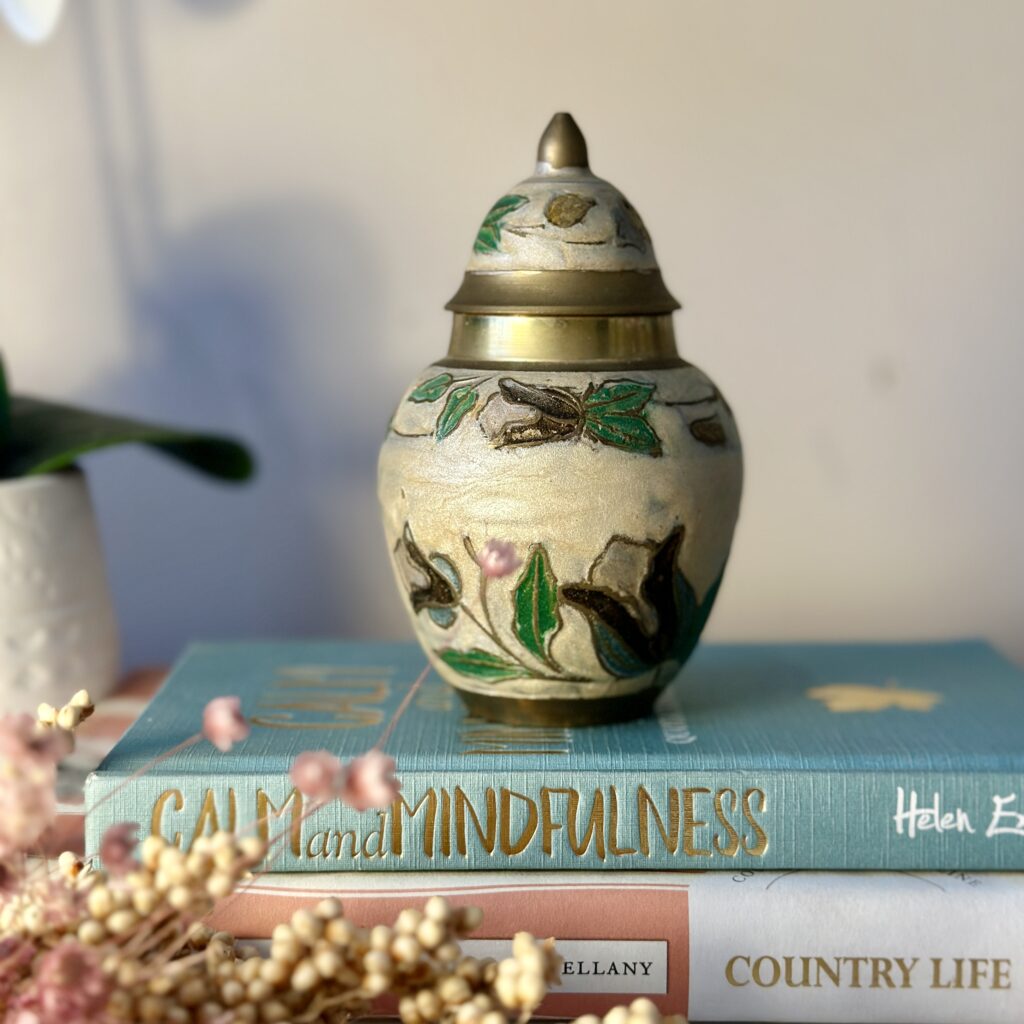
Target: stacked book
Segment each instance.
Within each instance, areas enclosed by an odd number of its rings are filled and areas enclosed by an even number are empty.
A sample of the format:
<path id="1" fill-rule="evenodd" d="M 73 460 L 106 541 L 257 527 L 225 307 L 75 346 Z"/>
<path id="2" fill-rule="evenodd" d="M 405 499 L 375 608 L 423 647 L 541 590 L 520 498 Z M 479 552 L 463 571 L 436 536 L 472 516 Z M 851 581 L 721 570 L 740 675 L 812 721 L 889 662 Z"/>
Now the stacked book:
<path id="1" fill-rule="evenodd" d="M 598 1012 L 642 994 L 694 1020 L 767 1021 L 1010 1022 L 1024 1018 L 1024 873 L 1024 795 L 1024 675 L 982 642 L 922 645 L 703 646 L 660 700 L 656 718 L 613 726 L 576 729 L 501 726 L 467 716 L 454 692 L 430 676 L 385 742 L 402 782 L 402 796 L 386 810 L 358 812 L 337 802 L 310 813 L 287 776 L 297 753 L 324 748 L 347 760 L 375 746 L 424 664 L 420 648 L 402 644 L 278 643 L 202 646 L 192 649 L 87 784 L 87 848 L 94 851 L 109 824 L 130 820 L 183 846 L 220 828 L 257 830 L 273 841 L 267 872 L 217 911 L 213 924 L 243 938 L 264 938 L 298 907 L 337 895 L 358 923 L 378 923 L 434 894 L 485 910 L 484 925 L 466 947 L 479 955 L 501 955 L 518 929 L 556 938 L 564 958 L 562 984 L 541 1009 L 556 1016 Z M 239 694 L 252 734 L 227 755 L 202 744 L 184 748 L 135 779 L 138 769 L 195 733 L 205 702 L 220 694 Z"/>

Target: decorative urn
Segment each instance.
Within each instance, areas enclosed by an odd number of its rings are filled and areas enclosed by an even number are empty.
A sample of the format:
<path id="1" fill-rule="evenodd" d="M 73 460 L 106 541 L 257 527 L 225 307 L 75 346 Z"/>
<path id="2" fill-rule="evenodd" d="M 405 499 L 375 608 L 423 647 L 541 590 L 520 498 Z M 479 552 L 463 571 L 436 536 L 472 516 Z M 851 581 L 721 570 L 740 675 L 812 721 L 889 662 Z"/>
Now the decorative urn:
<path id="1" fill-rule="evenodd" d="M 737 518 L 743 475 L 740 443 L 731 410 L 711 379 L 677 353 L 672 315 L 679 306 L 664 285 L 643 220 L 621 192 L 589 171 L 586 142 L 570 114 L 556 114 L 540 139 L 536 172 L 495 202 L 479 228 L 462 285 L 447 307 L 455 314 L 448 353 L 417 378 L 398 405 L 380 453 L 378 490 L 394 569 L 420 642 L 433 666 L 460 694 L 473 714 L 499 721 L 575 725 L 631 718 L 649 713 L 656 695 L 676 674 L 696 646 L 719 589 Z"/>

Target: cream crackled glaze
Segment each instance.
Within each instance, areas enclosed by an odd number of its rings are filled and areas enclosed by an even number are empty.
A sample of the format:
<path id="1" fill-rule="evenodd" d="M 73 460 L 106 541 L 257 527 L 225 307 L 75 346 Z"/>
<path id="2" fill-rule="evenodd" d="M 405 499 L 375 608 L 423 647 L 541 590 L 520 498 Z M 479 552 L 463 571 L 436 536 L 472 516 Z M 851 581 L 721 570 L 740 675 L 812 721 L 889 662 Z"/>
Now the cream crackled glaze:
<path id="1" fill-rule="evenodd" d="M 398 582 L 413 611 L 417 631 L 440 671 L 461 689 L 529 695 L 604 697 L 639 690 L 669 678 L 687 656 L 713 600 L 730 546 L 742 484 L 742 457 L 732 413 L 710 380 L 694 366 L 649 371 L 569 372 L 458 369 L 429 367 L 398 405 L 380 462 L 379 489 Z M 491 537 L 513 542 L 524 566 L 505 579 L 484 580 L 474 557 Z M 659 555 L 672 554 L 669 578 L 657 579 Z M 666 619 L 689 614 L 690 627 L 680 621 L 671 636 Z"/>

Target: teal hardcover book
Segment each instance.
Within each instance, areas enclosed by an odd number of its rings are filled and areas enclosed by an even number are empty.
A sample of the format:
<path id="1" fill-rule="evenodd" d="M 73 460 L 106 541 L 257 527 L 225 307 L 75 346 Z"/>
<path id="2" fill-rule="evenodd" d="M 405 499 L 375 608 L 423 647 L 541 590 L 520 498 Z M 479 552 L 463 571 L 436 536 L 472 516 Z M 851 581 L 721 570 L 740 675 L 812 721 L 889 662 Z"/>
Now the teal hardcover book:
<path id="1" fill-rule="evenodd" d="M 412 644 L 323 642 L 259 643 L 200 646 L 188 651 L 144 714 L 87 782 L 87 848 L 95 850 L 107 825 L 129 820 L 188 847 L 196 835 L 222 828 L 254 829 L 274 839 L 273 870 L 574 869 L 1024 869 L 1024 674 L 984 643 L 966 641 L 934 644 L 776 645 L 702 646 L 659 701 L 657 717 L 615 726 L 574 729 L 502 726 L 467 717 L 456 695 L 431 674 L 384 746 L 397 761 L 403 796 L 386 810 L 357 812 L 336 802 L 310 815 L 287 778 L 292 759 L 303 750 L 326 749 L 348 759 L 373 748 L 425 661 Z M 203 740 L 131 779 L 140 767 L 198 731 L 205 701 L 226 693 L 240 696 L 252 735 L 225 755 Z"/>

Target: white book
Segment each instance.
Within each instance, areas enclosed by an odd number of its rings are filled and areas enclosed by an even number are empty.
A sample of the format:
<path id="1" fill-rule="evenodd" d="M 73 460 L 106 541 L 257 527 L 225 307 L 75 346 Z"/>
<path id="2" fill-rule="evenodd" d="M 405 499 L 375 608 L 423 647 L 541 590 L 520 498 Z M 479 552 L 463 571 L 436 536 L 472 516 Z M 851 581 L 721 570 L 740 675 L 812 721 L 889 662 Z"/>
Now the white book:
<path id="1" fill-rule="evenodd" d="M 562 983 L 542 1006 L 541 1013 L 560 1016 L 602 1011 L 642 994 L 651 998 L 666 1012 L 685 1012 L 691 1020 L 916 1024 L 1017 1024 L 1024 1020 L 1024 875 L 948 873 L 740 872 L 641 872 L 304 873 L 264 875 L 215 911 L 212 923 L 241 937 L 262 938 L 296 909 L 330 895 L 342 898 L 348 915 L 362 925 L 391 921 L 400 909 L 439 893 L 454 903 L 481 906 L 485 923 L 464 947 L 479 956 L 505 956 L 514 932 L 521 930 L 556 938 L 563 956 Z"/>

